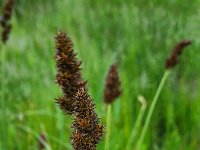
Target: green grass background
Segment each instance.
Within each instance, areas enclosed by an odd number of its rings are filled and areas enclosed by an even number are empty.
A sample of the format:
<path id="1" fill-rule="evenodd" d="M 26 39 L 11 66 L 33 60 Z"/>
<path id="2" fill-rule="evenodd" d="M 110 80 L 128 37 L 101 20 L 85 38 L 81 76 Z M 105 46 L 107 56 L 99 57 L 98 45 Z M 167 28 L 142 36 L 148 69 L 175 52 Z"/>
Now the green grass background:
<path id="1" fill-rule="evenodd" d="M 78 54 L 78 58 L 83 62 L 82 66 L 84 79 L 88 81 L 89 92 L 94 99 L 98 114 L 101 118 L 101 122 L 105 124 L 105 106 L 103 103 L 103 92 L 105 77 L 110 65 L 114 62 L 119 62 L 119 70 L 123 92 L 120 98 L 113 103 L 112 120 L 112 129 L 110 145 L 111 150 L 124 150 L 127 144 L 132 129 L 134 125 L 140 108 L 140 104 L 137 99 L 137 95 L 143 95 L 146 99 L 149 107 L 164 71 L 164 60 L 169 54 L 175 43 L 183 39 L 192 39 L 193 45 L 187 48 L 182 56 L 180 65 L 175 68 L 169 78 L 162 92 L 157 105 L 149 128 L 143 144 L 142 149 L 147 150 L 195 150 L 200 149 L 200 69 L 199 61 L 200 59 L 200 0 L 123 0 L 16 0 L 16 5 L 14 14 L 11 22 L 13 26 L 9 41 L 6 45 L 0 44 L 0 72 L 1 76 L 0 85 L 0 150 L 33 150 L 38 149 L 38 136 L 42 131 L 46 134 L 50 148 L 59 150 L 72 149 L 70 142 L 71 127 L 71 117 L 65 116 L 55 103 L 54 98 L 58 97 L 61 93 L 59 87 L 54 83 L 55 69 L 55 62 L 54 58 L 55 52 L 54 38 L 56 33 L 60 30 L 66 31 L 73 40 L 75 49 Z M 104 149 L 104 139 L 98 146 L 98 149 Z M 0 0 L 1 7 L 4 0 Z M 139 132 L 141 133 L 142 125 Z"/>

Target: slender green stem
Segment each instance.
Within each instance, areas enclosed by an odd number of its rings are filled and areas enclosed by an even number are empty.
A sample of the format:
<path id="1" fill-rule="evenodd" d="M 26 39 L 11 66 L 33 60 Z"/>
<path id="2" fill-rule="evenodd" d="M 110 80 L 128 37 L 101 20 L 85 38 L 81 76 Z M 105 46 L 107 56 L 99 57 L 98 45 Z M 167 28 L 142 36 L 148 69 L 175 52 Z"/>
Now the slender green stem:
<path id="1" fill-rule="evenodd" d="M 151 118 L 156 104 L 158 100 L 158 98 L 161 92 L 166 80 L 168 77 L 170 73 L 170 70 L 166 70 L 164 74 L 157 90 L 151 105 L 148 113 L 147 116 L 143 129 L 141 135 L 137 144 L 137 150 L 140 150 L 140 148 L 146 134 L 148 127 L 150 123 Z"/>
<path id="2" fill-rule="evenodd" d="M 140 108 L 140 110 L 135 124 L 132 130 L 131 135 L 128 142 L 127 147 L 126 149 L 129 150 L 131 150 L 131 146 L 132 146 L 134 141 L 136 138 L 136 136 L 138 132 L 138 130 L 141 124 L 143 116 L 144 116 L 144 113 L 146 108 L 146 104 L 142 104 Z"/>
<path id="3" fill-rule="evenodd" d="M 0 108 L 2 110 L 3 114 L 2 117 L 3 115 L 2 127 L 1 125 L 2 129 L 2 133 L 1 134 L 4 139 L 5 142 L 4 143 L 6 148 L 7 144 L 7 136 L 6 131 L 5 129 L 7 128 L 7 124 L 6 109 L 7 111 L 5 99 L 6 89 L 6 71 L 5 73 L 6 65 L 6 49 L 5 45 L 3 45 L 0 41 L 0 57 L 1 55 L 0 60 L 0 78 L 1 76 L 0 83 L 1 86 L 0 91 L 0 97 L 1 101 Z"/>
<path id="4" fill-rule="evenodd" d="M 109 143 L 111 131 L 111 104 L 108 104 L 107 107 L 107 114 L 106 118 L 107 116 L 106 121 L 106 130 L 105 145 L 105 150 L 109 150 Z"/>
<path id="5" fill-rule="evenodd" d="M 45 146 L 46 150 L 52 150 L 52 149 L 48 143 L 40 137 L 40 136 L 37 132 L 26 126 L 22 125 L 20 125 L 19 128 L 20 128 L 26 132 L 34 137 L 39 141 Z"/>

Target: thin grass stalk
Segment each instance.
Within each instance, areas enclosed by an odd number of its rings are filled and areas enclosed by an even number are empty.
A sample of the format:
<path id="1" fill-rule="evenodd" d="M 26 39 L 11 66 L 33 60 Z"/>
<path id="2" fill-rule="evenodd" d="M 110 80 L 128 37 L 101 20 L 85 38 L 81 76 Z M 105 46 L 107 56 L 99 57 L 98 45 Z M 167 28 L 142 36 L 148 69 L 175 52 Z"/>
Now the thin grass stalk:
<path id="1" fill-rule="evenodd" d="M 43 150 L 46 149 L 46 146 L 44 142 L 48 143 L 47 142 L 46 139 L 47 141 L 46 136 L 46 134 L 42 132 L 39 134 L 38 144 L 38 148 L 39 150 Z"/>
<path id="2" fill-rule="evenodd" d="M 112 106 L 111 104 L 108 104 L 107 107 L 106 122 L 106 129 L 105 144 L 105 150 L 109 150 L 110 142 L 111 128 L 111 120 Z"/>
<path id="3" fill-rule="evenodd" d="M 69 149 L 71 149 L 71 144 L 70 146 L 67 142 L 67 144 L 58 138 L 52 135 L 48 134 L 46 135 L 48 138 L 49 139 L 53 142 L 59 144 L 59 146 L 60 146 L 68 150 Z M 17 125 L 16 128 L 17 127 L 22 130 L 28 133 L 30 132 L 28 131 L 33 131 L 31 132 L 35 134 L 33 135 L 32 133 L 31 135 L 37 138 L 35 139 L 38 139 L 39 135 L 36 131 L 27 126 L 23 125 Z M 51 148 L 50 144 L 46 143 L 49 145 L 47 146 Z M 12 123 L 11 126 L 14 126 L 15 127 L 14 123 L 13 125 Z"/>
<path id="4" fill-rule="evenodd" d="M 126 149 L 129 150 L 131 150 L 131 148 L 135 140 L 140 126 L 144 115 L 144 113 L 146 109 L 146 102 L 144 98 L 142 97 L 141 97 L 143 99 L 140 99 L 140 97 L 139 96 L 138 99 L 141 103 L 142 104 L 140 108 L 140 109 L 136 122 L 133 128 L 128 142 L 127 147 Z"/>
<path id="5" fill-rule="evenodd" d="M 28 127 L 24 125 L 19 125 L 18 127 L 29 134 L 36 138 L 38 140 L 44 145 L 45 145 L 46 150 L 52 150 L 51 146 L 43 139 L 39 136 L 41 135 L 39 134 L 35 131 Z"/>
<path id="6" fill-rule="evenodd" d="M 69 150 L 67 149 L 71 149 L 71 145 L 67 144 L 69 143 L 65 144 L 67 143 L 61 141 L 60 139 L 49 134 L 47 135 L 49 139 L 55 143 L 59 144 L 59 146 L 61 146 L 66 149 Z M 35 131 L 29 127 L 24 125 L 18 125 L 17 127 L 23 130 L 28 133 L 30 133 L 26 131 L 33 131 L 31 132 L 35 134 L 34 135 L 32 134 L 30 135 L 37 136 L 36 138 L 38 138 L 39 134 Z M 49 145 L 48 142 L 47 144 Z"/>
<path id="7" fill-rule="evenodd" d="M 137 144 L 136 148 L 138 149 L 136 150 L 141 150 L 141 146 L 143 142 L 145 136 L 150 123 L 151 118 L 157 102 L 160 94 L 168 77 L 170 73 L 170 70 L 166 70 L 164 73 L 164 74 L 159 85 L 153 100 L 148 113 L 147 116 L 142 132 Z"/>
<path id="8" fill-rule="evenodd" d="M 1 134 L 2 136 L 0 137 L 7 139 L 6 129 L 7 127 L 7 120 L 8 122 L 6 114 L 7 109 L 5 99 L 5 94 L 7 89 L 6 80 L 6 69 L 5 71 L 6 65 L 6 46 L 1 43 L 3 42 L 0 42 L 0 57 L 1 55 L 0 60 L 0 74 L 1 78 L 0 83 L 1 87 L 0 94 L 1 102 L 0 109 L 2 109 L 3 115 L 2 114 L 3 118 L 2 125 L 1 127 L 3 128 L 3 132 Z M 7 141 L 6 141 L 4 143 L 7 147 Z"/>

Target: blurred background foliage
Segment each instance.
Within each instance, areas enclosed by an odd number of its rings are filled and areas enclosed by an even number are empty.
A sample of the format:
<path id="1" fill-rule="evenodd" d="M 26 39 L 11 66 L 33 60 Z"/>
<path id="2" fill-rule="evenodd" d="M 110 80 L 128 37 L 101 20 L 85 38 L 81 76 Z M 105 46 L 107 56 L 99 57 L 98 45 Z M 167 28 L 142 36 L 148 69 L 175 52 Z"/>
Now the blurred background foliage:
<path id="1" fill-rule="evenodd" d="M 55 63 L 54 56 L 55 52 L 54 39 L 56 33 L 60 30 L 66 31 L 73 40 L 75 49 L 78 54 L 78 58 L 83 62 L 82 66 L 84 79 L 88 81 L 89 92 L 94 99 L 96 105 L 96 109 L 103 123 L 105 123 L 105 106 L 103 103 L 103 94 L 104 82 L 106 74 L 110 65 L 114 62 L 118 62 L 123 92 L 122 96 L 113 104 L 112 121 L 111 149 L 125 149 L 127 143 L 139 111 L 140 105 L 136 97 L 141 94 L 146 98 L 148 105 L 148 109 L 164 71 L 164 61 L 175 44 L 182 39 L 192 39 L 193 45 L 187 48 L 182 56 L 180 65 L 175 68 L 163 90 L 157 106 L 153 116 L 152 121 L 143 145 L 143 149 L 161 150 L 192 150 L 200 148 L 200 94 L 199 90 L 200 82 L 200 67 L 199 63 L 200 57 L 200 34 L 199 30 L 200 24 L 200 0 L 163 0 L 123 0 L 76 0 L 16 0 L 15 11 L 12 18 L 12 30 L 9 41 L 6 45 L 0 44 L 1 78 L 0 83 L 1 87 L 0 92 L 1 96 L 0 101 L 0 149 L 4 150 L 21 149 L 37 149 L 39 135 L 44 132 L 50 149 L 72 149 L 69 141 L 71 132 L 71 118 L 64 115 L 54 102 L 54 98 L 60 95 L 61 92 L 58 86 L 54 84 L 55 68 Z M 97 149 L 103 149 L 104 141 L 102 141 Z M 0 0 L 1 9 L 4 1 Z"/>

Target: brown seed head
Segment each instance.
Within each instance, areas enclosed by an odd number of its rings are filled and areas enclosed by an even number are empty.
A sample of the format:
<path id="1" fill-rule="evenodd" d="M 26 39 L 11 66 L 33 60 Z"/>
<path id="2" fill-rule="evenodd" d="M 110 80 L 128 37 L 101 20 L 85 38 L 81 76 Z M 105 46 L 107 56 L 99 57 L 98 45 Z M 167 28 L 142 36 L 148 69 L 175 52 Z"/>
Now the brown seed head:
<path id="1" fill-rule="evenodd" d="M 181 55 L 185 47 L 186 47 L 191 44 L 193 43 L 189 40 L 184 40 L 178 43 L 177 44 L 173 50 L 171 56 L 167 59 L 166 60 L 165 65 L 165 69 L 167 69 L 174 68 L 178 63 L 179 62 L 178 59 Z"/>
<path id="2" fill-rule="evenodd" d="M 75 150 L 95 150 L 97 145 L 101 139 L 103 135 L 104 130 L 104 126 L 100 125 L 99 120 L 96 113 L 95 112 L 95 106 L 92 99 L 91 98 L 87 93 L 87 91 L 84 86 L 80 88 L 76 95 L 77 99 L 74 110 L 74 121 L 72 125 L 72 127 L 74 130 L 74 131 L 71 138 L 72 139 L 72 143 Z"/>
<path id="3" fill-rule="evenodd" d="M 56 101 L 60 106 L 62 110 L 68 114 L 72 114 L 74 107 L 74 103 L 76 100 L 74 96 L 78 90 L 80 86 L 87 84 L 81 79 L 80 64 L 81 64 L 76 58 L 76 54 L 74 53 L 73 46 L 71 39 L 63 32 L 59 32 L 56 37 L 56 57 L 55 55 L 56 61 L 57 72 L 56 77 L 56 83 L 61 87 L 63 92 L 63 96 L 60 98 L 56 99 Z"/>
<path id="4" fill-rule="evenodd" d="M 6 0 L 6 1 L 3 8 L 3 19 L 6 21 L 10 20 L 13 8 L 15 1 L 16 0 Z"/>
<path id="5" fill-rule="evenodd" d="M 8 41 L 10 31 L 11 31 L 12 26 L 9 24 L 5 26 L 3 31 L 2 32 L 2 42 L 5 43 L 6 43 L 7 39 Z"/>
<path id="6" fill-rule="evenodd" d="M 108 104 L 112 103 L 116 98 L 120 96 L 121 92 L 120 86 L 121 84 L 119 80 L 118 72 L 117 70 L 117 66 L 118 65 L 115 64 L 111 65 L 111 66 L 106 79 L 106 84 L 104 92 L 104 102 Z"/>
<path id="7" fill-rule="evenodd" d="M 56 99 L 56 101 L 60 106 L 61 109 L 68 114 L 73 114 L 73 122 L 72 127 L 74 130 L 72 134 L 71 139 L 74 150 L 95 150 L 97 145 L 103 136 L 103 132 L 104 126 L 100 125 L 99 120 L 95 111 L 95 105 L 92 100 L 87 91 L 86 82 L 82 79 L 80 69 L 80 65 L 81 63 L 77 61 L 76 56 L 73 49 L 73 45 L 69 37 L 63 32 L 59 32 L 56 37 L 56 50 L 57 50 L 55 58 L 56 58 L 56 68 L 57 66 L 56 82 L 62 89 L 63 93 L 62 97 Z"/>
<path id="8" fill-rule="evenodd" d="M 8 39 L 9 34 L 11 29 L 11 24 L 8 22 L 10 21 L 13 8 L 15 0 L 6 0 L 6 1 L 3 8 L 3 15 L 1 17 L 0 21 L 0 25 L 1 25 L 3 29 L 1 37 L 3 42 L 5 43 Z"/>

